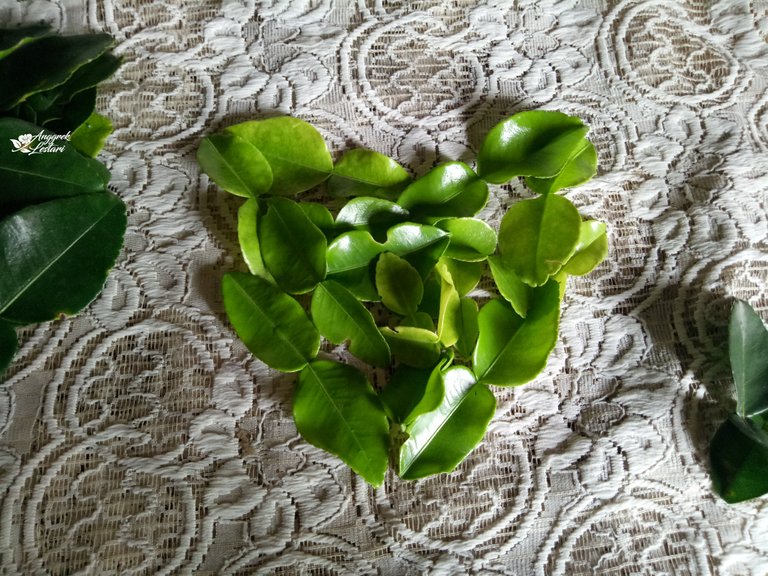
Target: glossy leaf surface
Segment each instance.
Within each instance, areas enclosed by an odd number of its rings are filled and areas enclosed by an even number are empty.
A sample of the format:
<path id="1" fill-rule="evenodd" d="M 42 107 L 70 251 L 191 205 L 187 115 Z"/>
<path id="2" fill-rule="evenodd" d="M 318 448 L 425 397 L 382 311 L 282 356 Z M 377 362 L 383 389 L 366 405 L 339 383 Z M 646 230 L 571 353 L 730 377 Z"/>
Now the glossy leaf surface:
<path id="1" fill-rule="evenodd" d="M 384 245 L 385 249 L 407 260 L 415 267 L 424 279 L 432 269 L 444 253 L 450 240 L 448 233 L 436 227 L 410 223 L 403 223 L 390 228 L 387 234 L 387 240 Z"/>
<path id="2" fill-rule="evenodd" d="M 337 345 L 349 340 L 349 351 L 358 358 L 373 366 L 384 367 L 390 363 L 390 353 L 388 344 L 376 325 L 371 314 L 351 292 L 338 283 L 331 280 L 326 280 L 317 286 L 312 298 L 311 305 L 312 319 L 323 337 Z"/>
<path id="3" fill-rule="evenodd" d="M 273 180 L 272 170 L 267 160 L 258 148 L 238 135 L 230 132 L 223 132 L 208 136 L 202 140 L 197 152 L 197 160 L 204 172 L 222 189 L 235 195 L 250 198 L 254 198 L 266 193 L 270 190 Z"/>
<path id="4" fill-rule="evenodd" d="M 63 151 L 52 153 L 23 153 L 11 146 L 11 140 L 17 140 L 21 135 L 28 134 L 34 137 L 42 131 L 39 127 L 14 118 L 0 118 L 0 140 L 9 146 L 0 146 L 0 182 L 2 182 L 2 194 L 0 194 L 0 209 L 10 207 L 18 207 L 47 200 L 104 191 L 109 179 L 109 174 L 104 166 L 96 160 L 86 158 L 65 140 L 57 139 L 55 145 L 63 147 Z M 31 146 L 39 145 L 39 139 L 33 138 Z M 43 131 L 44 135 L 53 135 L 48 131 Z"/>
<path id="5" fill-rule="evenodd" d="M 481 261 L 494 252 L 496 248 L 497 239 L 495 231 L 487 224 L 481 220 L 473 218 L 450 218 L 439 222 L 436 226 L 450 234 L 450 240 L 444 256 L 457 260 L 471 262 Z"/>
<path id="6" fill-rule="evenodd" d="M 328 182 L 328 188 L 331 195 L 336 196 L 352 196 L 363 197 L 370 196 L 389 199 L 394 199 L 410 181 L 410 177 L 408 173 L 402 166 L 392 159 L 375 151 L 366 149 L 354 149 L 345 153 L 336 164 L 333 169 L 333 173 Z"/>
<path id="7" fill-rule="evenodd" d="M 577 118 L 559 112 L 545 111 L 526 111 L 514 115 L 497 124 L 485 137 L 478 156 L 478 175 L 490 183 L 501 184 L 517 176 L 530 176 L 538 178 L 550 178 L 560 173 L 570 159 L 581 151 L 588 128 Z"/>
<path id="8" fill-rule="evenodd" d="M 757 424 L 734 414 L 719 428 L 711 442 L 710 451 L 711 471 L 714 491 L 729 503 L 736 503 L 758 497 L 768 493 L 768 476 L 765 471 L 768 467 L 768 433 Z"/>
<path id="9" fill-rule="evenodd" d="M 605 223 L 589 220 L 581 223 L 579 238 L 573 254 L 563 268 L 563 271 L 570 275 L 581 276 L 588 274 L 606 258 L 608 253 L 608 239 Z"/>
<path id="10" fill-rule="evenodd" d="M 286 198 L 273 197 L 268 200 L 266 213 L 261 217 L 258 227 L 259 242 L 262 258 L 267 269 L 278 284 L 287 292 L 297 294 L 311 290 L 326 277 L 326 254 L 327 242 L 325 236 L 311 221 L 297 203 Z"/>
<path id="11" fill-rule="evenodd" d="M 272 169 L 273 183 L 269 193 L 283 195 L 291 195 L 308 190 L 322 182 L 328 177 L 333 168 L 331 156 L 321 135 L 313 126 L 296 118 L 286 116 L 246 122 L 229 127 L 226 131 L 238 135 L 260 150 Z"/>
<path id="12" fill-rule="evenodd" d="M 461 329 L 461 311 L 460 296 L 454 285 L 452 276 L 446 267 L 438 265 L 437 270 L 441 279 L 441 289 L 437 328 L 437 333 L 440 341 L 443 346 L 448 347 L 453 346 L 458 339 Z"/>
<path id="13" fill-rule="evenodd" d="M 0 320 L 0 377 L 7 367 L 8 367 L 16 352 L 18 344 L 16 332 L 14 328 L 10 323 Z"/>
<path id="14" fill-rule="evenodd" d="M 737 300 L 732 309 L 729 327 L 729 353 L 737 399 L 737 413 L 743 417 L 760 414 L 768 410 L 768 332 L 759 315 L 745 301 Z"/>
<path id="15" fill-rule="evenodd" d="M 545 366 L 547 358 L 557 342 L 559 315 L 559 284 L 553 280 L 534 291 L 526 318 L 520 317 L 506 301 L 500 299 L 492 300 L 485 304 L 479 312 L 479 335 L 473 358 L 475 372 L 479 380 L 484 383 L 502 386 L 511 386 L 523 384 L 535 378 Z"/>
<path id="16" fill-rule="evenodd" d="M 100 292 L 121 248 L 126 224 L 126 212 L 124 204 L 113 194 L 105 192 L 50 201 L 25 208 L 0 221 L 0 299 L 0 317 L 18 323 L 32 323 L 54 319 L 63 314 L 75 314 L 91 301 Z"/>
<path id="17" fill-rule="evenodd" d="M 274 283 L 274 279 L 265 266 L 262 256 L 258 233 L 259 219 L 261 209 L 258 200 L 254 199 L 250 199 L 243 204 L 238 210 L 238 239 L 244 259 L 251 273 L 266 279 Z"/>
<path id="18" fill-rule="evenodd" d="M 301 202 L 299 205 L 311 222 L 327 236 L 335 237 L 335 225 L 333 217 L 330 211 L 323 205 L 317 202 Z"/>
<path id="19" fill-rule="evenodd" d="M 50 33 L 51 29 L 50 25 L 41 22 L 35 24 L 0 30 L 0 59 L 5 57 L 18 48 L 24 45 Z"/>
<path id="20" fill-rule="evenodd" d="M 454 345 L 460 356 L 468 359 L 472 357 L 477 341 L 479 332 L 478 315 L 478 306 L 476 302 L 473 298 L 465 297 L 460 299 L 460 306 L 458 324 L 459 329 L 458 338 Z"/>
<path id="21" fill-rule="evenodd" d="M 505 264 L 525 283 L 534 286 L 543 285 L 549 277 L 559 271 L 575 250 L 581 230 L 581 218 L 577 210 L 570 201 L 560 195 L 545 195 L 537 198 L 520 201 L 511 207 L 502 219 L 499 231 L 499 251 Z"/>
<path id="22" fill-rule="evenodd" d="M 71 134 L 70 142 L 73 147 L 86 156 L 93 158 L 101 151 L 108 137 L 112 132 L 113 127 L 111 121 L 106 117 L 94 112 Z"/>
<path id="23" fill-rule="evenodd" d="M 405 364 L 418 368 L 426 368 L 434 366 L 439 359 L 441 349 L 438 337 L 434 332 L 419 327 L 399 326 L 395 329 L 385 327 L 380 329 L 396 359 Z"/>
<path id="24" fill-rule="evenodd" d="M 521 317 L 525 318 L 527 314 L 531 287 L 520 279 L 509 266 L 505 265 L 504 261 L 498 256 L 490 256 L 488 260 L 493 278 L 499 291 L 503 298 L 509 302 L 516 313 Z"/>
<path id="25" fill-rule="evenodd" d="M 329 244 L 327 250 L 327 265 L 329 275 L 363 269 L 367 269 L 372 260 L 385 250 L 383 245 L 375 241 L 368 231 L 351 231 L 340 235 Z"/>
<path id="26" fill-rule="evenodd" d="M 386 230 L 394 225 L 405 221 L 408 216 L 408 211 L 395 203 L 384 199 L 372 197 L 360 197 L 351 199 L 339 212 L 336 218 L 336 224 L 340 226 L 348 226 L 352 228 L 370 231 L 375 238 L 385 236 Z"/>
<path id="27" fill-rule="evenodd" d="M 270 367 L 285 372 L 294 372 L 302 369 L 319 351 L 320 335 L 298 302 L 275 285 L 260 277 L 240 272 L 229 272 L 222 278 L 222 292 L 225 309 L 229 319 L 238 336 L 251 352 Z"/>
<path id="28" fill-rule="evenodd" d="M 396 200 L 399 205 L 420 217 L 427 216 L 463 217 L 474 215 L 484 207 L 488 199 L 488 187 L 469 166 L 462 162 L 448 162 L 438 166 L 408 186 Z"/>
<path id="29" fill-rule="evenodd" d="M 593 144 L 585 138 L 582 149 L 574 156 L 568 160 L 560 173 L 550 178 L 542 178 L 526 177 L 525 181 L 529 188 L 540 194 L 554 193 L 564 188 L 570 188 L 587 182 L 595 175 L 597 168 L 597 154 Z"/>
<path id="30" fill-rule="evenodd" d="M 489 423 L 495 412 L 496 402 L 494 395 L 486 386 L 477 383 L 471 371 L 464 367 L 454 367 L 445 372 L 443 378 L 445 391 L 443 400 L 438 408 L 417 418 L 409 430 L 409 438 L 401 447 L 399 462 L 399 475 L 405 479 L 417 479 L 433 474 L 450 472 L 473 450 L 482 439 Z"/>
<path id="31" fill-rule="evenodd" d="M 385 252 L 380 257 L 376 265 L 376 272 L 375 279 L 377 291 L 381 297 L 382 303 L 391 310 L 403 316 L 411 316 L 415 314 L 422 299 L 424 290 L 422 281 L 418 271 L 405 260 L 392 253 Z"/>
<path id="32" fill-rule="evenodd" d="M 444 396 L 444 388 L 442 371 L 449 359 L 444 358 L 440 360 L 436 366 L 429 368 L 416 368 L 403 364 L 399 365 L 395 370 L 380 395 L 381 400 L 393 420 L 398 423 L 408 425 L 420 415 L 436 409 L 442 401 Z"/>
<path id="33" fill-rule="evenodd" d="M 382 484 L 388 463 L 389 427 L 386 415 L 373 388 L 362 373 L 352 366 L 324 360 L 309 363 L 300 373 L 293 398 L 293 415 L 299 433 L 310 443 L 337 456 L 374 487 Z"/>

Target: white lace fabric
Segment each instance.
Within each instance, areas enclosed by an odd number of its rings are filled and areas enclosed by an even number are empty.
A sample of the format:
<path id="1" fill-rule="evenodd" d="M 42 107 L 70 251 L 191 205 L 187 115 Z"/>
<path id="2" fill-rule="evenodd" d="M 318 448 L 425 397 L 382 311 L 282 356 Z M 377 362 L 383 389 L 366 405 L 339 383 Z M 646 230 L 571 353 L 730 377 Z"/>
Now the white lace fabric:
<path id="1" fill-rule="evenodd" d="M 3 574 L 268 574 L 765 575 L 768 565 L 768 509 L 765 498 L 729 506 L 711 492 L 706 446 L 733 404 L 724 348 L 731 300 L 743 298 L 768 319 L 768 4 L 763 0 L 440 1 L 330 0 L 285 1 L 0 0 L 0 25 L 45 19 L 68 34 L 99 30 L 113 35 L 124 65 L 99 91 L 98 107 L 116 126 L 100 159 L 113 171 L 112 188 L 130 207 L 125 247 L 101 295 L 78 316 L 20 330 L 20 352 L 0 383 L 0 548 Z M 394 157 L 417 176 L 445 159 L 473 160 L 486 130 L 508 115 L 527 109 L 551 109 L 577 115 L 590 125 L 599 158 L 598 176 L 566 194 L 584 214 L 608 223 L 611 255 L 592 275 L 569 280 L 557 346 L 544 372 L 533 382 L 515 389 L 494 388 L 499 408 L 483 442 L 455 472 L 411 483 L 389 474 L 383 487 L 373 490 L 337 459 L 299 438 L 290 414 L 292 378 L 270 370 L 248 353 L 225 320 L 218 287 L 223 273 L 243 267 L 235 232 L 238 199 L 219 191 L 199 170 L 194 156 L 201 137 L 236 122 L 278 113 L 297 116 L 318 126 L 334 152 L 364 146 Z M 510 203 L 529 194 L 520 183 L 494 188 L 484 217 L 495 226 Z M 344 347 L 326 351 L 344 359 Z"/>

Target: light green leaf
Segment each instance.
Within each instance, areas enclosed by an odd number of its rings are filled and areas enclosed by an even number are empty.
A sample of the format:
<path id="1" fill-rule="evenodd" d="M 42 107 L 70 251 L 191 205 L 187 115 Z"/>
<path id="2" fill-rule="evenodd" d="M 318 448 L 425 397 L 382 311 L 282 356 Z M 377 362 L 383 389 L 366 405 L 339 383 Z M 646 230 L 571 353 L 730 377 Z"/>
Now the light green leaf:
<path id="1" fill-rule="evenodd" d="M 0 376 L 8 367 L 16 352 L 18 344 L 16 332 L 14 326 L 7 322 L 0 320 Z"/>
<path id="2" fill-rule="evenodd" d="M 436 410 L 419 416 L 409 429 L 409 438 L 401 447 L 399 462 L 399 475 L 406 480 L 418 479 L 429 475 L 452 471 L 481 441 L 489 423 L 495 412 L 496 402 L 493 393 L 485 386 L 476 382 L 473 374 L 466 367 L 454 367 L 444 373 L 444 399 Z"/>
<path id="3" fill-rule="evenodd" d="M 457 217 L 472 216 L 482 210 L 488 199 L 488 191 L 487 184 L 477 176 L 473 170 L 463 162 L 448 162 L 438 166 L 408 186 L 398 198 L 397 203 L 415 215 L 417 219 L 427 216 L 436 217 Z"/>
<path id="4" fill-rule="evenodd" d="M 578 153 L 568 160 L 560 173 L 550 178 L 542 178 L 526 177 L 525 182 L 531 189 L 540 194 L 554 193 L 564 188 L 570 188 L 587 182 L 595 175 L 597 168 L 597 154 L 593 144 L 584 138 L 582 148 Z"/>
<path id="5" fill-rule="evenodd" d="M 333 168 L 331 156 L 321 135 L 312 125 L 296 118 L 284 116 L 246 122 L 229 127 L 225 131 L 238 135 L 260 150 L 272 169 L 273 183 L 269 193 L 288 196 L 311 189 L 325 180 L 330 174 Z"/>
<path id="6" fill-rule="evenodd" d="M 559 284 L 554 279 L 543 286 L 534 290 L 526 318 L 520 317 L 505 300 L 490 300 L 480 311 L 478 319 L 479 323 L 479 335 L 472 362 L 478 378 L 482 383 L 503 386 L 513 386 L 522 384 L 535 378 L 545 366 L 547 358 L 557 342 L 559 315 Z"/>
<path id="7" fill-rule="evenodd" d="M 608 240 L 605 223 L 591 220 L 581 222 L 579 238 L 573 254 L 563 268 L 564 272 L 571 275 L 580 276 L 587 274 L 600 264 L 608 255 Z"/>
<path id="8" fill-rule="evenodd" d="M 264 264 L 279 286 L 289 293 L 298 294 L 310 291 L 326 277 L 326 254 L 327 242 L 324 234 L 315 226 L 296 202 L 283 197 L 271 197 L 267 202 L 267 211 L 261 218 L 258 228 L 259 243 Z"/>
<path id="9" fill-rule="evenodd" d="M 437 330 L 438 337 L 442 345 L 448 347 L 454 345 L 459 338 L 461 317 L 461 311 L 460 296 L 454 285 L 452 277 L 449 271 L 446 267 L 438 265 L 437 270 L 441 279 L 441 291 Z"/>
<path id="10" fill-rule="evenodd" d="M 345 153 L 333 168 L 333 173 L 328 182 L 329 193 L 333 196 L 355 196 L 360 197 L 371 196 L 389 199 L 394 199 L 410 181 L 410 176 L 404 168 L 392 159 L 384 155 L 371 150 L 363 149 L 354 149 Z"/>
<path id="11" fill-rule="evenodd" d="M 328 237 L 335 237 L 336 233 L 334 220 L 332 214 L 324 205 L 317 202 L 303 202 L 299 203 L 300 208 L 304 211 L 309 220 Z"/>
<path id="12" fill-rule="evenodd" d="M 114 264 L 121 248 L 126 224 L 126 209 L 120 199 L 108 192 L 54 200 L 27 207 L 0 221 L 0 317 L 15 323 L 25 324 L 50 320 L 65 315 L 75 314 L 95 298 L 102 288 L 110 269 Z"/>
<path id="13" fill-rule="evenodd" d="M 257 197 L 268 192 L 273 185 L 273 176 L 270 164 L 258 148 L 248 141 L 234 133 L 226 132 L 214 134 L 203 139 L 197 151 L 197 159 L 203 171 L 220 187 L 226 191 L 239 196 L 251 198 Z"/>
<path id="14" fill-rule="evenodd" d="M 495 231 L 487 224 L 481 220 L 473 218 L 452 218 L 439 221 L 436 226 L 450 234 L 450 241 L 444 256 L 457 260 L 469 262 L 475 262 L 482 261 L 496 250 L 497 239 Z"/>
<path id="15" fill-rule="evenodd" d="M 488 261 L 492 275 L 500 294 L 509 302 L 516 313 L 522 318 L 526 318 L 529 301 L 529 298 L 532 288 L 521 280 L 509 266 L 505 265 L 504 261 L 498 256 L 489 256 Z"/>
<path id="16" fill-rule="evenodd" d="M 260 277 L 240 272 L 231 272 L 224 275 L 222 282 L 222 292 L 225 309 L 231 323 L 239 337 L 251 352 L 270 367 L 285 372 L 294 372 L 302 369 L 319 351 L 320 335 L 298 302 L 275 285 Z"/>
<path id="17" fill-rule="evenodd" d="M 403 223 L 390 228 L 387 234 L 387 240 L 384 244 L 385 249 L 405 259 L 418 270 L 420 275 L 425 278 L 434 267 L 437 262 L 444 253 L 450 240 L 448 233 L 436 227 L 410 223 Z"/>
<path id="18" fill-rule="evenodd" d="M 331 280 L 327 280 L 319 284 L 312 297 L 311 305 L 312 319 L 322 335 L 336 345 L 349 340 L 349 350 L 353 355 L 369 364 L 380 367 L 386 367 L 390 362 L 389 346 L 377 327 L 371 314 L 351 292 L 338 283 Z"/>
<path id="19" fill-rule="evenodd" d="M 419 368 L 427 368 L 435 365 L 439 359 L 441 350 L 438 337 L 435 333 L 421 328 L 408 326 L 399 326 L 394 329 L 387 327 L 379 328 L 390 347 L 392 353 L 396 359 L 405 364 Z"/>
<path id="20" fill-rule="evenodd" d="M 423 296 L 423 284 L 419 273 L 405 260 L 392 253 L 386 252 L 380 256 L 376 266 L 376 288 L 383 304 L 395 313 L 405 316 L 412 316 L 417 310 Z"/>
<path id="21" fill-rule="evenodd" d="M 582 150 L 588 129 L 579 118 L 552 111 L 528 111 L 515 114 L 496 125 L 487 135 L 481 147 L 478 157 L 478 175 L 490 183 L 502 184 L 517 176 L 531 176 L 537 178 L 550 178 L 559 174 L 570 160 Z"/>
<path id="22" fill-rule="evenodd" d="M 94 158 L 102 149 L 107 138 L 112 132 L 112 122 L 107 118 L 97 113 L 93 112 L 84 123 L 79 126 L 71 135 L 70 144 L 80 152 L 89 157 Z"/>
<path id="23" fill-rule="evenodd" d="M 755 423 L 752 418 L 745 418 L 734 414 L 721 425 L 710 444 L 710 452 L 711 472 L 714 491 L 729 503 L 737 503 L 761 496 L 768 493 L 768 476 L 765 472 L 768 467 L 768 443 L 765 438 L 766 430 Z"/>
<path id="24" fill-rule="evenodd" d="M 470 293 L 478 284 L 485 270 L 484 262 L 466 262 L 453 259 L 443 256 L 438 263 L 439 266 L 443 266 L 450 272 L 452 280 L 460 296 L 464 296 Z"/>
<path id="25" fill-rule="evenodd" d="M 329 244 L 326 255 L 327 261 L 328 278 L 337 281 L 349 290 L 359 299 L 367 301 L 378 301 L 379 297 L 374 282 L 373 261 L 384 249 L 383 245 L 375 241 L 368 231 L 352 231 L 341 234 Z"/>
<path id="26" fill-rule="evenodd" d="M 560 195 L 545 195 L 536 198 L 521 201 L 513 205 L 502 219 L 499 232 L 499 251 L 504 262 L 524 283 L 534 286 L 543 285 L 551 275 L 556 274 L 574 252 L 579 238 L 581 226 L 581 218 L 577 210 L 569 200 Z"/>
<path id="27" fill-rule="evenodd" d="M 258 232 L 260 209 L 259 201 L 255 199 L 249 199 L 238 209 L 238 239 L 244 259 L 251 273 L 261 277 L 275 284 L 274 279 L 267 269 L 262 258 Z"/>
<path id="28" fill-rule="evenodd" d="M 394 225 L 406 221 L 409 212 L 393 202 L 379 198 L 371 197 L 352 198 L 339 212 L 336 218 L 336 225 L 345 226 L 370 231 L 374 237 L 380 237 L 385 235 L 387 229 Z"/>
<path id="29" fill-rule="evenodd" d="M 737 300 L 732 309 L 729 327 L 729 354 L 737 398 L 737 413 L 743 417 L 753 416 L 768 411 L 768 332 L 759 315 L 745 301 Z"/>
<path id="30" fill-rule="evenodd" d="M 444 396 L 444 390 L 442 370 L 450 363 L 450 358 L 442 358 L 434 367 L 426 368 L 416 368 L 403 364 L 399 365 L 393 372 L 388 382 L 380 394 L 380 398 L 392 420 L 400 424 L 407 425 L 413 422 L 418 416 L 436 409 L 442 401 Z"/>
<path id="31" fill-rule="evenodd" d="M 462 358 L 471 358 L 473 354 L 477 341 L 479 332 L 478 315 L 478 306 L 476 301 L 472 298 L 465 297 L 460 299 L 460 308 L 458 322 L 458 332 L 459 336 L 454 345 L 456 350 Z"/>
<path id="32" fill-rule="evenodd" d="M 340 458 L 371 485 L 378 486 L 382 484 L 388 463 L 389 431 L 387 417 L 371 385 L 362 373 L 352 366 L 324 360 L 309 363 L 300 373 L 293 399 L 293 414 L 297 429 L 308 442 Z"/>

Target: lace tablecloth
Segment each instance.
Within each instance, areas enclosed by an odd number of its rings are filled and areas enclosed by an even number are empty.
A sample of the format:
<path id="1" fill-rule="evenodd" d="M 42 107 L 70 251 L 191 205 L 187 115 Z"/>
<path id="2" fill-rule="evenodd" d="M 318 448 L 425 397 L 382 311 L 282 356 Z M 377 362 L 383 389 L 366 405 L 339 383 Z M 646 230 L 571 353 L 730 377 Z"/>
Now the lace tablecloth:
<path id="1" fill-rule="evenodd" d="M 708 472 L 707 442 L 733 405 L 724 347 L 730 304 L 738 296 L 768 317 L 768 4 L 763 0 L 533 0 L 473 2 L 462 0 L 333 0 L 274 1 L 0 0 L 0 21 L 5 24 L 45 19 L 64 32 L 103 31 L 113 34 L 125 64 L 100 90 L 98 107 L 116 126 L 101 158 L 113 171 L 112 187 L 129 205 L 129 227 L 123 252 L 100 297 L 79 316 L 20 331 L 21 350 L 0 384 L 0 549 L 6 574 L 269 574 L 764 575 L 768 573 L 768 507 L 764 498 L 730 507 L 712 493 Z M 235 229 L 238 200 L 217 190 L 199 170 L 194 157 L 200 138 L 231 123 L 275 113 L 292 114 L 318 126 L 334 152 L 363 145 L 396 158 L 417 175 L 445 159 L 472 159 L 490 126 L 518 110 L 557 109 L 584 118 L 600 156 L 598 177 L 567 194 L 585 214 L 608 222 L 611 248 L 609 259 L 588 277 L 569 280 L 559 342 L 542 376 L 517 389 L 495 389 L 499 409 L 483 442 L 454 473 L 410 483 L 389 475 L 383 487 L 373 490 L 339 461 L 299 438 L 290 413 L 292 381 L 253 359 L 226 323 L 218 288 L 222 274 L 242 266 Z M 486 217 L 495 224 L 510 201 L 527 194 L 516 184 L 494 188 Z"/>

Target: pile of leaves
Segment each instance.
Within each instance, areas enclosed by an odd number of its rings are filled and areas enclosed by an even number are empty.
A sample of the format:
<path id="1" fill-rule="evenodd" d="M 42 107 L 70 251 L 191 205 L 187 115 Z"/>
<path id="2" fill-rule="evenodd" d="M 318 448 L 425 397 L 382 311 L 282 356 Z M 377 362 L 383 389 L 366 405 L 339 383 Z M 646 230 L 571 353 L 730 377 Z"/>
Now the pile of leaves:
<path id="1" fill-rule="evenodd" d="M 94 158 L 111 132 L 111 122 L 94 112 L 97 85 L 115 72 L 121 61 L 112 54 L 113 38 L 102 34 L 61 36 L 52 32 L 48 26 L 42 24 L 0 31 L 0 237 L 0 373 L 9 365 L 17 347 L 16 327 L 77 313 L 100 292 L 121 248 L 126 224 L 126 209 L 121 200 L 107 189 L 111 174 L 104 165 Z"/>
<path id="2" fill-rule="evenodd" d="M 581 120 L 559 112 L 529 111 L 507 118 L 489 131 L 478 154 L 476 171 L 462 161 L 445 162 L 415 180 L 397 161 L 369 149 L 349 149 L 334 163 L 321 134 L 310 124 L 289 116 L 242 122 L 202 140 L 197 157 L 204 172 L 225 191 L 247 198 L 237 213 L 239 241 L 249 272 L 233 271 L 222 277 L 222 292 L 226 313 L 237 334 L 253 354 L 275 370 L 298 373 L 292 411 L 298 431 L 310 443 L 336 455 L 373 486 L 382 484 L 390 459 L 401 478 L 414 479 L 454 469 L 481 440 L 497 406 L 489 385 L 515 386 L 532 380 L 544 367 L 557 339 L 561 300 L 568 275 L 585 275 L 606 257 L 608 246 L 605 224 L 581 217 L 576 207 L 557 191 L 588 181 L 596 171 L 596 154 Z M 502 184 L 519 177 L 538 195 L 513 204 L 503 217 L 498 232 L 477 216 L 487 204 L 490 184 Z M 335 345 L 347 344 L 349 353 L 372 368 L 361 371 L 359 362 L 340 362 L 320 353 L 322 338 Z M 290 198 L 323 185 L 329 198 L 319 203 Z M 373 368 L 389 376 L 386 386 L 372 386 Z M 491 291 L 476 288 L 483 277 L 495 286 Z"/>
<path id="3" fill-rule="evenodd" d="M 729 355 L 736 395 L 736 411 L 720 427 L 712 440 L 710 448 L 711 470 L 714 490 L 727 502 L 734 503 L 756 498 L 768 492 L 768 332 L 759 315 L 745 301 L 737 300 L 732 309 L 729 327 Z"/>

